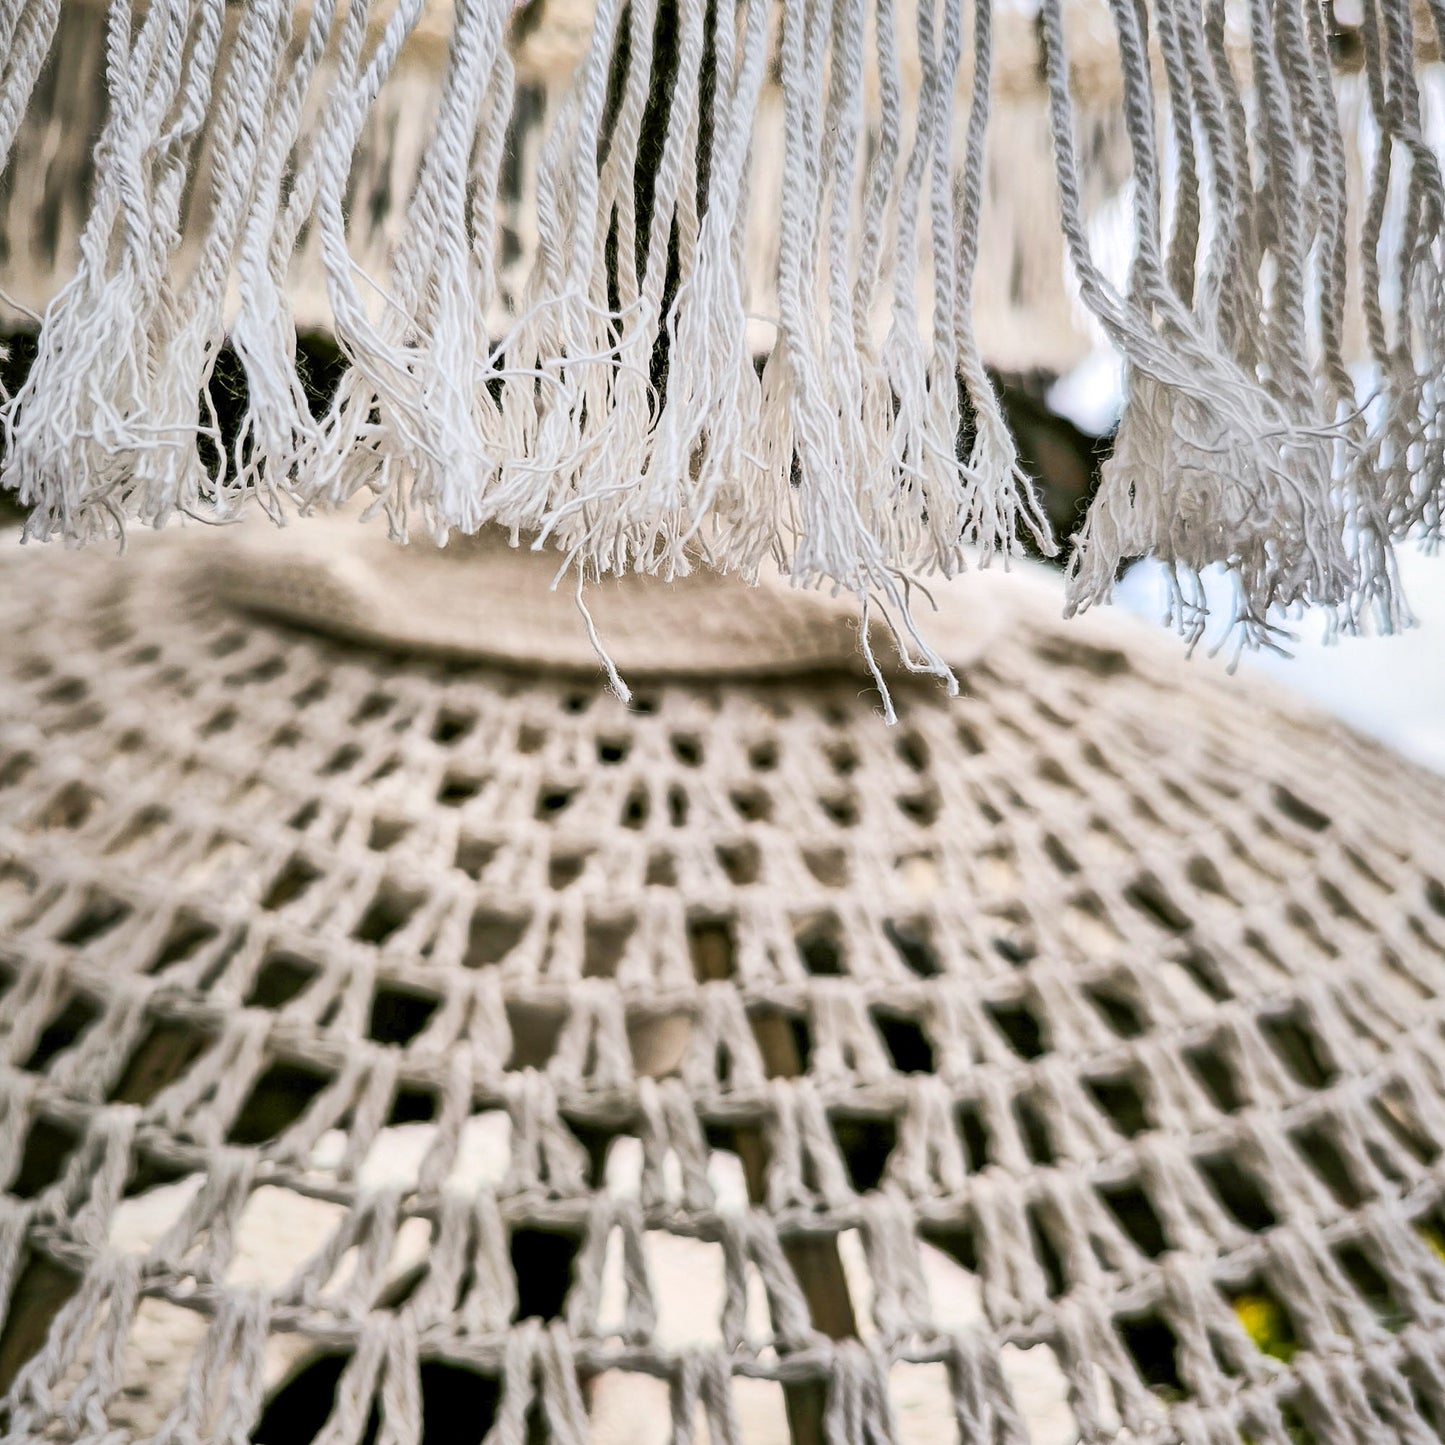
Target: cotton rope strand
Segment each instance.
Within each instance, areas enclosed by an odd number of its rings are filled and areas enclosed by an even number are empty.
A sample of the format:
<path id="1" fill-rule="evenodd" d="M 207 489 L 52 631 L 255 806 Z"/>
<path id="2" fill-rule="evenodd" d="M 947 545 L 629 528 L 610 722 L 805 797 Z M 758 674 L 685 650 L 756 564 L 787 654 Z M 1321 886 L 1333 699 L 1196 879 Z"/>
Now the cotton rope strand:
<path id="1" fill-rule="evenodd" d="M 517 85 L 510 0 L 459 0 L 447 13 L 416 0 L 224 5 L 221 0 L 110 1 L 103 55 L 107 103 L 75 273 L 45 307 L 34 366 L 1 410 L 1 479 L 31 511 L 27 535 L 87 542 L 182 515 L 226 522 L 254 496 L 275 518 L 367 496 L 398 538 L 501 527 L 558 548 L 580 577 L 633 570 L 669 577 L 703 564 L 749 576 L 776 560 L 802 585 L 836 588 L 895 614 L 922 668 L 948 674 L 908 614 L 905 580 L 1051 542 L 986 373 L 975 318 L 981 231 L 989 221 L 993 0 L 789 0 L 599 0 L 572 84 L 549 105 L 541 150 L 513 148 L 532 89 Z M 1109 3 L 1106 13 L 1044 0 L 1040 13 L 1061 238 L 1082 300 L 1124 359 L 1129 386 L 1113 454 L 1070 561 L 1072 609 L 1106 600 L 1123 561 L 1156 555 L 1176 579 L 1175 623 L 1193 640 L 1204 632 L 1204 573 L 1221 564 L 1234 578 L 1233 629 L 1240 643 L 1274 643 L 1285 611 L 1320 607 L 1334 629 L 1406 623 L 1392 549 L 1408 536 L 1438 537 L 1445 487 L 1445 182 L 1421 58 L 1445 35 L 1445 6 L 1384 0 L 1364 4 L 1362 123 L 1343 117 L 1325 17 L 1311 2 Z M 1132 174 L 1133 257 L 1122 285 L 1094 255 L 1080 155 L 1079 17 L 1110 26 Z M 413 42 L 442 28 L 450 42 L 435 68 L 418 166 L 386 200 L 389 268 L 359 266 L 360 164 L 369 127 L 418 72 Z M 8 160 L 61 22 L 56 0 L 5 0 L 0 6 L 0 167 Z M 320 262 L 330 323 L 348 367 L 324 414 L 312 415 L 298 367 L 292 272 L 303 253 Z M 230 340 L 246 376 L 247 406 L 237 437 L 222 438 L 209 395 L 218 353 Z M 526 199 L 527 276 L 506 281 L 517 193 Z M 775 338 L 759 369 L 747 341 L 760 304 Z M 1350 307 L 1364 316 L 1363 354 L 1344 335 Z"/>

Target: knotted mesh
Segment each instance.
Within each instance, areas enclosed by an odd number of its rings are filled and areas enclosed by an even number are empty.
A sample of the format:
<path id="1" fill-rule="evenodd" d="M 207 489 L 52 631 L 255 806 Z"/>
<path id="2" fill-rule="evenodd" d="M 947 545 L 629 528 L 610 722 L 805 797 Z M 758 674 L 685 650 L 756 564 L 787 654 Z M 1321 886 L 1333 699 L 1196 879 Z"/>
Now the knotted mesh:
<path id="1" fill-rule="evenodd" d="M 1269 695 L 1158 653 L 1117 623 L 1059 630 L 1056 596 L 1011 579 L 1012 615 L 948 701 L 927 678 L 895 683 L 900 727 L 885 731 L 858 666 L 755 682 L 649 680 L 627 711 L 590 677 L 353 646 L 244 612 L 217 592 L 210 549 L 183 534 L 140 546 L 124 565 L 28 551 L 0 562 L 12 622 L 0 653 L 0 1380 L 5 1439 L 282 1441 L 639 1440 L 1425 1442 L 1445 1427 L 1445 1241 L 1440 995 L 1445 983 L 1445 785 L 1332 725 L 1285 713 Z M 497 629 L 527 597 L 497 595 Z"/>

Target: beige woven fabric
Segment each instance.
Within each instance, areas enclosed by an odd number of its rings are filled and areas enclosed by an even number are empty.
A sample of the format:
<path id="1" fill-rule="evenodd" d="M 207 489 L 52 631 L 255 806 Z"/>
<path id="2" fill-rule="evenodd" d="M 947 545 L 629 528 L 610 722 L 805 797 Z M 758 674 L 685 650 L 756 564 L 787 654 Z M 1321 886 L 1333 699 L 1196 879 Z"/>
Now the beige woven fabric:
<path id="1" fill-rule="evenodd" d="M 1203 665 L 1188 667 L 1120 623 L 1060 626 L 1051 586 L 1001 582 L 1013 612 L 951 702 L 926 678 L 896 681 L 900 727 L 883 729 L 859 659 L 770 680 L 647 679 L 628 712 L 590 674 L 412 656 L 344 643 L 242 611 L 216 587 L 214 537 L 140 541 L 126 562 L 10 549 L 0 566 L 11 622 L 0 655 L 0 1369 L 6 1440 L 428 1441 L 627 1440 L 968 1441 L 1427 1442 L 1445 1425 L 1440 1001 L 1445 984 L 1444 783 Z M 998 588 L 971 578 L 939 596 L 946 613 L 991 610 Z M 521 587 L 496 594 L 497 632 L 539 602 Z"/>
<path id="2" fill-rule="evenodd" d="M 492 530 L 439 549 L 419 539 L 403 549 L 353 516 L 311 520 L 276 537 L 263 525 L 234 530 L 210 560 L 210 577 L 227 599 L 237 605 L 352 640 L 371 641 L 408 654 L 423 652 L 592 676 L 602 647 L 624 678 L 747 678 L 855 668 L 860 656 L 860 613 L 855 599 L 826 591 L 797 589 L 772 570 L 747 587 L 701 566 L 668 582 L 654 577 L 605 577 L 589 582 L 581 599 L 598 637 L 590 641 L 573 578 L 561 578 L 561 561 L 552 551 L 510 546 L 504 533 Z M 973 584 L 967 605 L 940 609 L 928 606 L 934 592 L 919 593 L 930 639 L 958 667 L 975 659 L 1011 615 L 1007 588 L 991 580 Z M 866 629 L 870 648 L 879 668 L 892 677 L 905 672 L 889 624 L 874 613 Z"/>

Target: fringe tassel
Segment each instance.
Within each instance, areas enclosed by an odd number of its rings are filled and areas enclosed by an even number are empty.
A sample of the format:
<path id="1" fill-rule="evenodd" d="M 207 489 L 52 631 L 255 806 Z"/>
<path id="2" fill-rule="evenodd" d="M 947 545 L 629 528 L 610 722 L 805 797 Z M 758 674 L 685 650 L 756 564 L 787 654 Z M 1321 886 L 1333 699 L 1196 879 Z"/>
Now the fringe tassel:
<path id="1" fill-rule="evenodd" d="M 996 8 L 987 0 L 915 0 L 665 0 L 597 0 L 589 44 L 566 91 L 552 97 L 516 73 L 511 0 L 457 0 L 434 75 L 412 53 L 437 24 L 423 0 L 290 1 L 109 0 L 104 46 L 105 112 L 73 275 L 48 302 L 30 375 L 1 409 L 4 483 L 33 508 L 27 535 L 86 540 L 183 515 L 225 522 L 254 496 L 274 517 L 367 495 L 399 537 L 501 526 L 555 544 L 580 575 L 634 569 L 670 577 L 706 562 L 747 573 L 776 557 L 800 584 L 838 587 L 897 616 L 920 669 L 947 673 L 908 622 L 906 577 L 1050 542 L 983 364 L 982 323 L 996 324 L 1000 215 L 1021 216 L 1013 303 L 1061 309 L 1063 255 L 1086 310 L 1124 358 L 1130 386 L 1113 456 L 1070 563 L 1070 609 L 1104 601 L 1124 560 L 1152 553 L 1177 577 L 1175 623 L 1193 640 L 1204 631 L 1202 571 L 1221 564 L 1236 575 L 1235 635 L 1242 644 L 1272 644 L 1284 609 L 1321 606 L 1337 629 L 1405 624 L 1392 551 L 1403 537 L 1439 538 L 1445 502 L 1445 187 L 1420 51 L 1445 42 L 1445 0 L 1427 0 L 1433 35 L 1418 35 L 1412 0 L 1365 0 L 1360 82 L 1335 76 L 1325 19 L 1314 0 L 1109 0 L 1118 103 L 1074 96 L 1085 66 L 1064 0 L 1041 0 L 1057 212 L 1031 216 L 999 183 L 1023 143 L 991 126 Z M 8 0 L 0 20 L 0 167 L 9 155 L 61 20 L 58 0 Z M 324 278 L 324 314 L 349 364 L 328 411 L 312 415 L 295 359 L 309 272 Z M 249 405 L 238 437 L 222 438 L 208 397 L 218 350 L 229 338 L 245 370 Z M 1110 279 L 1090 222 L 1127 181 L 1135 246 L 1126 282 Z M 529 144 L 539 111 L 549 121 L 539 154 Z"/>
<path id="2" fill-rule="evenodd" d="M 1322 606 L 1334 630 L 1354 630 L 1368 620 L 1385 632 L 1409 623 L 1392 553 L 1395 541 L 1437 528 L 1445 460 L 1438 443 L 1440 366 L 1442 217 L 1438 158 L 1421 133 L 1409 0 L 1367 0 L 1364 32 L 1376 144 L 1363 146 L 1372 178 L 1360 228 L 1358 286 L 1378 378 L 1376 397 L 1363 398 L 1346 364 L 1343 335 L 1349 273 L 1346 151 L 1323 17 L 1314 4 L 1247 0 L 1247 90 L 1225 40 L 1230 17 L 1221 1 L 1156 0 L 1152 8 L 1175 173 L 1172 231 L 1164 234 L 1154 62 L 1134 5 L 1110 0 L 1123 74 L 1124 112 L 1133 148 L 1135 252 L 1126 296 L 1109 287 L 1089 253 L 1087 234 L 1074 215 L 1077 190 L 1060 0 L 1043 0 L 1050 97 L 1065 231 L 1084 300 L 1126 358 L 1131 386 L 1114 451 L 1071 563 L 1069 605 L 1075 611 L 1107 597 L 1123 560 L 1148 553 L 1165 561 L 1175 579 L 1173 621 L 1193 643 L 1206 623 L 1201 572 L 1215 564 L 1230 568 L 1236 581 L 1232 627 L 1237 645 L 1276 645 L 1283 609 Z M 1405 158 L 1410 178 L 1389 267 L 1380 266 L 1392 161 Z M 1384 298 L 1398 296 L 1391 328 Z"/>

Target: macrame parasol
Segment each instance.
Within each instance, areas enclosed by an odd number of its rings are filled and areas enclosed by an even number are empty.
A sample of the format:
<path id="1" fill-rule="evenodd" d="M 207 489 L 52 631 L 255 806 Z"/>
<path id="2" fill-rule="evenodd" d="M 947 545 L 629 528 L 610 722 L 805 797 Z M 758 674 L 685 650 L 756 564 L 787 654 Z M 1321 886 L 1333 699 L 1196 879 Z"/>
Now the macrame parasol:
<path id="1" fill-rule="evenodd" d="M 0 1435 L 14 1441 L 416 1445 L 608 1442 L 1416 1445 L 1445 1435 L 1445 1099 L 1439 999 L 1445 986 L 1445 785 L 1347 733 L 1100 619 L 1054 620 L 1106 597 L 1123 559 L 1152 552 L 1176 578 L 1175 622 L 1198 635 L 1205 569 L 1231 571 L 1240 640 L 1270 641 L 1282 609 L 1319 607 L 1334 628 L 1403 623 L 1392 548 L 1440 529 L 1445 309 L 1437 0 L 1367 0 L 1353 18 L 1293 0 L 895 4 L 893 0 L 371 0 L 0 0 L 0 300 L 35 352 L 0 411 L 0 478 L 30 510 L 29 538 L 132 539 L 126 560 L 8 549 L 0 564 L 0 1185 Z M 984 362 L 1065 368 L 1103 339 L 1125 363 L 1126 410 L 1066 581 L 952 575 L 1046 533 Z M 336 385 L 318 388 L 298 338 L 319 329 L 338 347 Z M 180 517 L 231 524 L 250 511 L 295 524 L 140 531 Z M 385 528 L 309 515 L 367 505 Z"/>
<path id="2" fill-rule="evenodd" d="M 556 559 L 482 539 L 464 554 L 415 549 L 405 592 L 388 591 L 387 542 L 350 523 L 141 539 L 125 560 L 10 550 L 0 564 L 11 613 L 0 659 L 0 1421 L 7 1441 L 554 1441 L 1116 1442 L 1423 1443 L 1445 1431 L 1445 1106 L 1440 1001 L 1445 987 L 1444 782 L 1114 620 L 1059 621 L 1056 582 L 988 574 L 938 588 L 935 636 L 962 684 L 956 700 L 879 652 L 900 725 L 885 731 L 859 678 L 855 607 L 764 581 L 602 582 L 588 604 L 637 690 L 630 710 L 603 688 L 571 598 L 549 590 Z"/>

